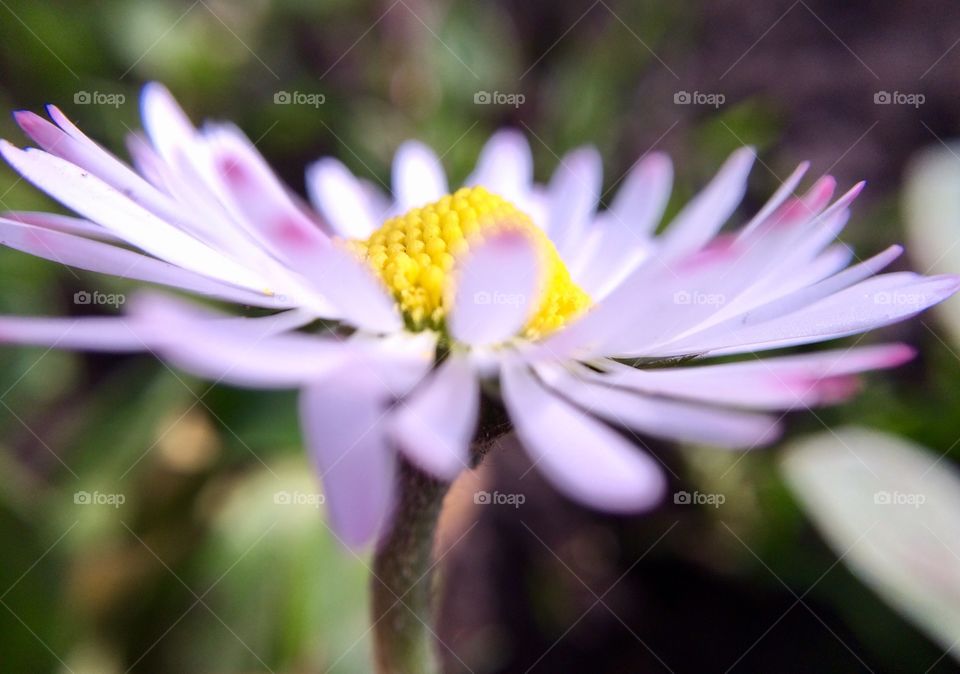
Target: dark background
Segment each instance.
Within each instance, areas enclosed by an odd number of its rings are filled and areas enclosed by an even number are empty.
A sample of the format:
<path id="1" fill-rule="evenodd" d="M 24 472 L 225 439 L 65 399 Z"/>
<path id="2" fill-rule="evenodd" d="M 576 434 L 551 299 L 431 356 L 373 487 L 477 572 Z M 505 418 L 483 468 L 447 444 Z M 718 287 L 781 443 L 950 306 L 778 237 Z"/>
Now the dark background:
<path id="1" fill-rule="evenodd" d="M 611 191 L 638 156 L 655 148 L 672 154 L 678 179 L 670 210 L 676 210 L 738 145 L 755 143 L 760 153 L 743 214 L 757 208 L 801 159 L 811 159 L 813 176 L 829 171 L 845 187 L 862 178 L 869 182 L 844 238 L 862 258 L 904 238 L 900 201 L 904 170 L 914 152 L 960 134 L 960 4 L 944 0 L 903 3 L 806 1 L 596 2 L 255 1 L 4 1 L 0 2 L 0 102 L 7 111 L 57 103 L 91 135 L 122 155 L 125 135 L 138 128 L 137 90 L 151 78 L 166 82 L 194 118 L 232 119 L 251 137 L 278 172 L 299 192 L 306 164 L 331 153 L 368 178 L 387 182 L 391 154 L 403 139 L 417 137 L 437 148 L 455 181 L 465 177 L 488 134 L 504 125 L 516 125 L 531 139 L 539 179 L 546 179 L 564 152 L 584 142 L 600 147 Z M 293 395 L 211 387 L 143 357 L 83 357 L 40 349 L 4 349 L 0 362 L 0 670 L 14 672 L 365 672 L 369 661 L 365 584 L 367 560 L 339 548 L 316 509 L 275 504 L 277 492 L 316 491 L 301 451 Z M 867 590 L 820 540 L 785 487 L 777 469 L 778 448 L 741 457 L 698 448 L 650 447 L 675 473 L 676 486 L 725 493 L 722 508 L 667 505 L 647 517 L 619 520 L 580 509 L 551 492 L 509 439 L 449 496 L 440 550 L 445 587 L 439 635 L 449 671 L 496 672 L 893 672 L 954 671 L 954 661 Z M 863 395 L 836 409 L 787 417 L 787 440 L 851 421 L 913 439 L 940 453 L 957 440 L 960 367 L 932 315 L 868 338 L 907 341 L 922 349 L 919 359 L 892 372 L 869 375 Z M 29 314 L 87 313 L 71 301 L 78 290 L 128 291 L 119 281 L 71 271 L 4 249 L 0 311 Z M 53 208 L 5 167 L 0 173 L 0 209 Z M 473 505 L 475 488 L 526 494 L 521 508 Z M 524 95 L 520 106 L 475 104 L 480 91 Z M 324 95 L 317 107 L 274 103 L 281 91 Z M 120 506 L 75 504 L 79 491 L 122 495 Z M 923 105 L 877 104 L 880 92 L 923 94 Z M 722 95 L 720 106 L 675 103 L 679 92 Z M 24 142 L 11 119 L 3 119 L 2 136 Z M 921 261 L 906 259 L 896 265 L 925 271 Z"/>

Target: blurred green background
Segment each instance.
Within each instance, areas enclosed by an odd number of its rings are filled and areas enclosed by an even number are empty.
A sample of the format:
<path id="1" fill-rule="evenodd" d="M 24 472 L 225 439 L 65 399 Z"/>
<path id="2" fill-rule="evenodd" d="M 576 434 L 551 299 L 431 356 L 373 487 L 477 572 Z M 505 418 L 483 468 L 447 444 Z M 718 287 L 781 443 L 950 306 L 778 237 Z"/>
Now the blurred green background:
<path id="1" fill-rule="evenodd" d="M 304 166 L 323 154 L 335 155 L 364 177 L 388 183 L 391 155 L 401 141 L 416 136 L 438 149 L 454 181 L 465 177 L 489 133 L 506 124 L 522 129 L 533 145 L 539 179 L 546 179 L 564 152 L 586 142 L 600 147 L 611 191 L 636 159 L 654 147 L 672 154 L 677 175 L 672 211 L 701 187 L 730 151 L 749 142 L 761 152 L 742 215 L 754 211 L 800 160 L 812 159 L 812 174 L 833 173 L 844 187 L 862 178 L 870 183 L 844 236 L 862 258 L 906 237 L 900 199 L 905 168 L 915 151 L 960 134 L 960 7 L 946 0 L 909 3 L 592 1 L 469 2 L 304 0 L 252 1 L 8 0 L 0 3 L 0 106 L 9 111 L 56 103 L 90 135 L 124 156 L 124 138 L 139 127 L 137 100 L 141 83 L 155 78 L 167 84 L 194 118 L 232 119 L 252 138 L 281 176 L 302 193 Z M 211 387 L 144 357 L 80 356 L 41 349 L 0 350 L 0 672 L 369 672 L 365 559 L 343 550 L 326 530 L 321 508 L 282 502 L 317 491 L 300 446 L 294 395 Z M 756 672 L 953 671 L 956 662 L 881 601 L 841 564 L 805 518 L 778 472 L 779 448 L 742 456 L 700 449 L 651 446 L 678 476 L 677 487 L 726 494 L 722 508 L 667 505 L 646 518 L 611 518 L 578 509 L 526 471 L 526 459 L 509 441 L 449 501 L 441 546 L 446 590 L 439 633 L 448 671 L 527 672 L 751 671 Z M 838 408 L 789 416 L 787 441 L 850 422 L 914 440 L 953 462 L 960 426 L 960 361 L 934 314 L 872 334 L 863 343 L 903 340 L 921 348 L 919 359 L 892 372 L 869 375 L 862 396 Z M 62 268 L 3 248 L 1 313 L 64 315 L 90 312 L 72 301 L 77 291 L 128 292 L 123 282 Z M 0 170 L 0 209 L 57 209 L 5 167 Z M 522 510 L 474 506 L 470 495 L 476 486 L 528 494 Z M 923 105 L 877 104 L 880 92 L 923 93 Z M 483 104 L 482 91 L 513 95 L 518 104 Z M 23 142 L 11 118 L 2 118 L 0 136 Z M 317 104 L 283 103 L 282 92 L 304 94 Z M 932 260 L 907 259 L 896 265 L 925 271 Z M 711 94 L 718 105 L 697 104 L 695 94 Z"/>

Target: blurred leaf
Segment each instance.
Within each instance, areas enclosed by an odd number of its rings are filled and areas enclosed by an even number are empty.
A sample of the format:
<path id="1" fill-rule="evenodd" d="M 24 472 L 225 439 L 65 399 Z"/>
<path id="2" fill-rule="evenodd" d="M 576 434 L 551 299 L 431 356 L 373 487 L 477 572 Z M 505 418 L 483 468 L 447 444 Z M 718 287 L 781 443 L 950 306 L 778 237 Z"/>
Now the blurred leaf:
<path id="1" fill-rule="evenodd" d="M 945 648 L 952 649 L 960 634 L 960 475 L 938 455 L 889 435 L 852 427 L 817 435 L 795 443 L 786 453 L 783 466 L 788 483 L 831 547 L 857 576 Z M 960 660 L 960 653 L 951 649 L 952 656 Z"/>
<path id="2" fill-rule="evenodd" d="M 212 587 L 204 599 L 209 608 L 198 607 L 184 620 L 186 627 L 169 636 L 178 643 L 180 671 L 259 671 L 266 666 L 287 671 L 325 671 L 349 673 L 368 670 L 371 655 L 368 635 L 367 594 L 368 573 L 366 563 L 342 547 L 326 526 L 316 476 L 303 458 L 284 462 L 237 479 L 214 484 L 202 498 L 206 502 L 211 531 L 198 557 L 193 575 L 204 578 L 193 586 L 198 594 Z"/>

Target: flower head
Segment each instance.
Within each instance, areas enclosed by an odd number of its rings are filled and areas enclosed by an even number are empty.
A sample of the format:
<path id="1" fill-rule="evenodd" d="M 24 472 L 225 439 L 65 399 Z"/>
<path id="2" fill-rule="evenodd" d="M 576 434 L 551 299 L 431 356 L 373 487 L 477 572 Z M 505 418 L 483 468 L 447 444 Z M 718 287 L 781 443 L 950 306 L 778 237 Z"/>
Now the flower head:
<path id="1" fill-rule="evenodd" d="M 69 265 L 169 287 L 236 304 L 275 310 L 265 318 L 239 318 L 152 293 L 139 297 L 125 316 L 71 319 L 7 317 L 0 320 L 0 340 L 109 351 L 147 351 L 198 375 L 238 385 L 300 389 L 303 430 L 325 487 L 332 522 L 347 544 L 360 545 L 375 538 L 389 522 L 399 455 L 440 479 L 450 480 L 468 465 L 482 395 L 503 405 L 534 464 L 572 499 L 617 513 L 641 510 L 658 502 L 666 485 L 658 462 L 615 427 L 669 439 L 748 449 L 776 438 L 779 418 L 769 412 L 836 402 L 852 393 L 854 373 L 897 365 L 912 356 L 910 348 L 896 343 L 759 359 L 757 352 L 844 337 L 904 319 L 956 292 L 957 277 L 878 272 L 902 252 L 897 245 L 855 265 L 849 248 L 833 243 L 862 184 L 832 202 L 834 179 L 822 177 L 801 197 L 793 196 L 808 166 L 801 165 L 743 227 L 720 233 L 739 205 L 755 155 L 749 147 L 734 153 L 710 184 L 656 235 L 671 189 L 671 164 L 654 152 L 637 161 L 608 207 L 601 208 L 601 160 L 592 148 L 569 153 L 547 186 L 533 183 L 530 149 L 521 134 L 503 130 L 489 141 L 465 186 L 451 192 L 437 156 L 419 142 L 402 145 L 394 162 L 392 199 L 330 157 L 315 163 L 306 176 L 314 212 L 281 183 L 239 129 L 218 123 L 195 129 L 165 89 L 149 84 L 142 99 L 146 137 L 130 138 L 134 171 L 88 138 L 54 107 L 48 108 L 53 124 L 29 112 L 16 113 L 19 124 L 41 149 L 20 150 L 4 141 L 1 154 L 27 179 L 81 216 L 10 212 L 0 220 L 3 244 Z M 717 356 L 749 354 L 745 360 L 720 364 L 693 362 Z"/>

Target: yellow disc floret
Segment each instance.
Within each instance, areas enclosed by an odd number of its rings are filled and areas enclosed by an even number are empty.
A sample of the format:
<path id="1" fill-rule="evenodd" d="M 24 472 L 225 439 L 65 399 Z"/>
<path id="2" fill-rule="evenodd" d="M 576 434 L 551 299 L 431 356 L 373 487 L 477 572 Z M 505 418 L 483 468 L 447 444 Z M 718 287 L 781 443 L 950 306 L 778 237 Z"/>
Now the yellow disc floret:
<path id="1" fill-rule="evenodd" d="M 554 331 L 589 306 L 590 298 L 574 283 L 551 241 L 531 219 L 508 201 L 480 187 L 462 189 L 437 201 L 388 220 L 365 241 L 349 242 L 350 248 L 367 261 L 393 294 L 409 327 L 415 330 L 432 329 L 443 331 L 445 314 L 449 308 L 456 260 L 493 231 L 520 230 L 532 240 L 540 253 L 543 277 L 543 290 L 539 306 L 533 311 L 522 336 L 533 339 Z"/>

